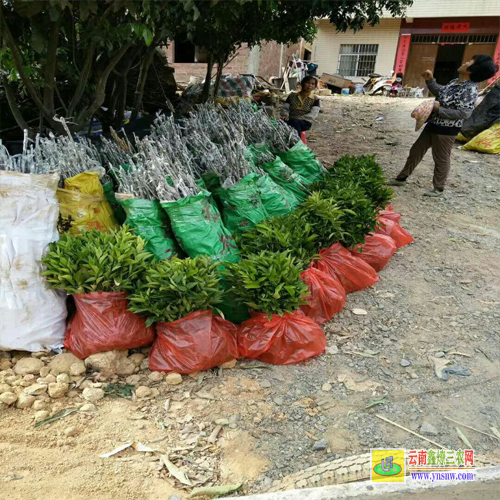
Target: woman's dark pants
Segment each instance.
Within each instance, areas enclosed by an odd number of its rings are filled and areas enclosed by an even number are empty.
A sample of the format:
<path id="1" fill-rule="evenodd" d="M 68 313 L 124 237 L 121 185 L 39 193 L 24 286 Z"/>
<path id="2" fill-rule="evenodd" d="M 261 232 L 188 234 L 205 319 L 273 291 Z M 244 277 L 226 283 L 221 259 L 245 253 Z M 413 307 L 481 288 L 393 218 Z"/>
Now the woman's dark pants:
<path id="1" fill-rule="evenodd" d="M 304 131 L 308 131 L 311 127 L 311 123 L 305 120 L 295 119 L 291 119 L 287 122 L 290 127 L 291 127 L 295 129 L 299 134 Z"/>

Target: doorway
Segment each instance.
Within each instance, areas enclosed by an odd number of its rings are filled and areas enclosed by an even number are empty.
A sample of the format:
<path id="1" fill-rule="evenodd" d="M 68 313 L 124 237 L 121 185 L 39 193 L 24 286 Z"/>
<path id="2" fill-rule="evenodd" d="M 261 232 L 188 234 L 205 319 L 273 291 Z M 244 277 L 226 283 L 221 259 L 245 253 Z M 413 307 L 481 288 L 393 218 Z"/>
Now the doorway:
<path id="1" fill-rule="evenodd" d="M 465 48 L 465 44 L 447 44 L 445 45 L 440 45 L 438 49 L 434 72 L 434 76 L 438 84 L 444 85 L 448 83 L 459 76 L 457 70 L 462 64 Z"/>

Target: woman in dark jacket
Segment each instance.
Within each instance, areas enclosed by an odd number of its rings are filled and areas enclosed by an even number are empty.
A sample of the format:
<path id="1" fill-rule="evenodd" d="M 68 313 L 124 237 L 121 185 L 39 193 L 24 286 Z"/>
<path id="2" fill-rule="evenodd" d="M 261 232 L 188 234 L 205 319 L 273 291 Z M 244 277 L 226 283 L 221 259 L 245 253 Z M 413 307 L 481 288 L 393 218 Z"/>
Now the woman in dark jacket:
<path id="1" fill-rule="evenodd" d="M 477 55 L 458 68 L 459 78 L 444 86 L 437 84 L 430 70 L 425 71 L 422 75 L 429 89 L 436 98 L 433 111 L 425 128 L 410 150 L 405 166 L 395 179 L 387 184 L 394 186 L 402 186 L 423 158 L 430 147 L 431 148 L 435 165 L 433 181 L 433 189 L 424 193 L 424 196 L 438 197 L 442 195 L 451 166 L 451 151 L 457 134 L 459 133 L 465 119 L 469 117 L 474 109 L 478 94 L 477 84 L 494 76 L 498 69 L 491 57 L 486 55 Z"/>
<path id="2" fill-rule="evenodd" d="M 299 134 L 310 129 L 312 125 L 312 121 L 318 116 L 320 108 L 320 101 L 313 93 L 317 86 L 317 79 L 311 76 L 307 76 L 301 80 L 301 88 L 300 92 L 294 92 L 289 95 L 281 110 L 281 118 L 287 122 L 289 126 L 296 129 Z"/>

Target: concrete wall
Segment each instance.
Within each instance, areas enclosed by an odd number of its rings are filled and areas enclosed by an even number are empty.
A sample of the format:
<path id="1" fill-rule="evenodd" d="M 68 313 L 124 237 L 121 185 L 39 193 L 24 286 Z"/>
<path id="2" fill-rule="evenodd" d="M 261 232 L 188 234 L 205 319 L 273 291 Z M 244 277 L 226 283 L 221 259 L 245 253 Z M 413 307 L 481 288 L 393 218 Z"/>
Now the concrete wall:
<path id="1" fill-rule="evenodd" d="M 422 17 L 431 18 L 434 17 L 459 17 L 494 16 L 500 16 L 500 0 L 414 0 L 413 5 L 407 9 L 406 17 Z"/>
<path id="2" fill-rule="evenodd" d="M 318 26 L 318 33 L 313 46 L 312 60 L 318 64 L 318 75 L 324 73 L 337 73 L 340 47 L 341 44 L 377 44 L 379 45 L 375 68 L 375 73 L 385 74 L 390 75 L 393 68 L 397 47 L 401 20 L 399 19 L 384 19 L 375 27 L 367 27 L 356 33 L 350 31 L 346 33 L 337 33 L 335 27 L 326 20 L 319 21 Z"/>

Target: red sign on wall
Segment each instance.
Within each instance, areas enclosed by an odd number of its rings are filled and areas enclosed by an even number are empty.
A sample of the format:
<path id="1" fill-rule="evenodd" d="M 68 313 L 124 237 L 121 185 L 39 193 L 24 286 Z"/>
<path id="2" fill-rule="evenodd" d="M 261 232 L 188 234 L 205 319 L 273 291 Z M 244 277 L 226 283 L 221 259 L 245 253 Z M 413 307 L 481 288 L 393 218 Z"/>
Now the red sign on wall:
<path id="1" fill-rule="evenodd" d="M 499 69 L 495 75 L 489 80 L 488 79 L 488 83 L 492 83 L 496 78 L 500 76 L 500 36 L 499 39 L 498 38 L 494 56 L 493 56 L 495 64 L 497 65 Z"/>
<path id="2" fill-rule="evenodd" d="M 462 23 L 443 23 L 442 26 L 441 32 L 446 33 L 468 33 L 470 29 L 470 23 L 468 22 L 464 22 Z"/>
<path id="3" fill-rule="evenodd" d="M 401 35 L 398 47 L 395 66 L 395 74 L 400 73 L 398 72 L 404 73 L 408 56 L 410 45 L 411 39 L 411 35 Z"/>

